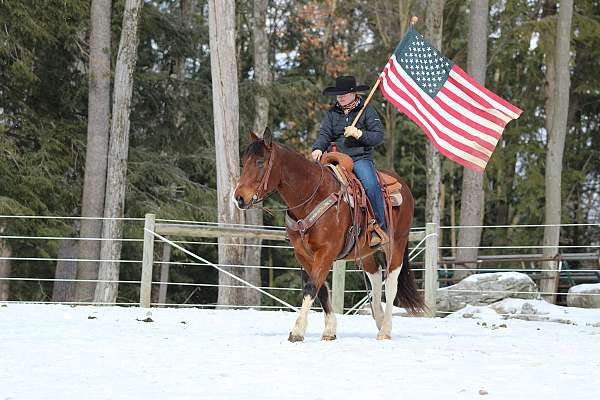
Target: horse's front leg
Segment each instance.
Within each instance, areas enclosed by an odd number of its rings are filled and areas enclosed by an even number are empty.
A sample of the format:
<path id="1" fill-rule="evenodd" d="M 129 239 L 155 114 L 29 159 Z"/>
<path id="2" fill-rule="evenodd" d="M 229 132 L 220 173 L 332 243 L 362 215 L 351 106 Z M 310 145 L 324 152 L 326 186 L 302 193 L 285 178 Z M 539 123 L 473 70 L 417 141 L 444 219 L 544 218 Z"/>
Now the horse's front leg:
<path id="1" fill-rule="evenodd" d="M 310 277 L 303 270 L 302 273 L 305 278 L 306 283 L 303 289 L 303 299 L 302 306 L 294 326 L 287 339 L 291 342 L 303 341 L 307 326 L 308 318 L 308 314 L 314 302 L 316 295 L 316 286 Z"/>
<path id="2" fill-rule="evenodd" d="M 325 314 L 325 326 L 322 337 L 322 340 L 330 341 L 336 339 L 336 318 L 332 308 L 330 292 L 327 282 L 325 282 L 321 288 L 318 293 L 318 297 Z"/>
<path id="3" fill-rule="evenodd" d="M 391 339 L 392 323 L 392 316 L 393 306 L 394 300 L 396 296 L 398 283 L 398 277 L 400 273 L 402 266 L 400 266 L 388 274 L 385 283 L 386 304 L 383 321 L 382 325 L 377 336 L 377 340 Z"/>

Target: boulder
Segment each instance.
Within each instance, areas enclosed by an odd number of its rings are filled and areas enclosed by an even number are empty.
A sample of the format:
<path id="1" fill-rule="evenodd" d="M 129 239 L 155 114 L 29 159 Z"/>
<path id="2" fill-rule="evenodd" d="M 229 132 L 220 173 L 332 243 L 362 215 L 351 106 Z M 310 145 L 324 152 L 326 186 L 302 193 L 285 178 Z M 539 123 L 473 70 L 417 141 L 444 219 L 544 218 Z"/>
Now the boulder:
<path id="1" fill-rule="evenodd" d="M 576 285 L 570 288 L 567 297 L 567 305 L 571 307 L 590 308 L 600 308 L 600 282 L 595 284 L 584 284 Z"/>
<path id="2" fill-rule="evenodd" d="M 535 299 L 531 300 L 514 298 L 507 298 L 491 305 L 483 306 L 468 306 L 458 311 L 451 314 L 447 317 L 451 319 L 462 318 L 479 320 L 478 325 L 489 327 L 491 329 L 501 328 L 504 320 L 516 319 L 528 321 L 541 321 L 583 326 L 594 328 L 600 327 L 600 313 L 594 309 L 585 309 L 573 307 L 559 306 L 552 304 L 540 299 Z M 591 334 L 599 334 L 595 332 Z"/>
<path id="3" fill-rule="evenodd" d="M 538 299 L 540 297 L 536 285 L 528 275 L 516 272 L 502 272 L 498 273 L 488 273 L 471 275 L 454 285 L 439 289 L 437 293 L 437 300 L 436 300 L 438 311 L 453 312 L 458 310 L 468 305 L 480 306 L 494 303 L 506 298 Z"/>

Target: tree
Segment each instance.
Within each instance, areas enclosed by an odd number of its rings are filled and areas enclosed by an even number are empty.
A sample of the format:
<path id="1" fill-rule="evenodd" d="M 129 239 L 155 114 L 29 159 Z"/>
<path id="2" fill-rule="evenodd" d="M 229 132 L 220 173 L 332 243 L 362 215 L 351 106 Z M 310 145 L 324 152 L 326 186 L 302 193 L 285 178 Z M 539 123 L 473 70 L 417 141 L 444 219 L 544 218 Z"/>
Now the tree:
<path id="1" fill-rule="evenodd" d="M 244 216 L 232 200 L 235 187 L 239 178 L 239 109 L 237 68 L 235 38 L 235 0 L 208 0 L 211 73 L 212 77 L 213 111 L 216 158 L 218 222 L 222 224 L 244 224 Z M 244 260 L 243 240 L 235 238 L 227 239 L 219 238 L 219 263 L 222 267 L 239 276 L 243 276 L 245 270 L 225 265 L 241 265 Z M 238 285 L 238 281 L 220 272 L 219 281 L 218 305 L 240 305 L 244 303 L 246 288 L 237 289 L 226 286 Z"/>
<path id="2" fill-rule="evenodd" d="M 484 173 L 478 173 L 463 167 L 463 178 L 460 211 L 460 226 L 458 234 L 458 246 L 456 259 L 458 268 L 476 268 L 477 263 L 463 263 L 467 261 L 476 260 L 478 255 L 478 246 L 480 245 L 482 228 L 478 227 L 470 228 L 464 228 L 468 226 L 481 226 L 483 222 L 483 210 L 484 194 L 483 187 Z M 467 73 L 482 85 L 485 85 L 487 54 L 487 36 L 488 0 L 471 0 L 467 65 Z M 454 276 L 457 280 L 462 279 L 468 275 L 468 271 L 456 271 Z"/>
<path id="3" fill-rule="evenodd" d="M 268 123 L 269 111 L 269 99 L 266 94 L 273 80 L 269 64 L 269 50 L 270 44 L 266 29 L 266 19 L 268 0 L 253 0 L 252 32 L 253 42 L 253 56 L 254 76 L 257 87 L 254 97 L 255 105 L 255 116 L 253 124 L 253 132 L 263 132 Z M 256 266 L 261 265 L 261 239 L 249 239 L 245 252 L 245 266 Z M 263 225 L 263 213 L 261 209 L 254 209 L 246 212 L 246 220 L 247 224 Z M 247 268 L 244 275 L 247 281 L 257 286 L 261 285 L 261 270 L 257 268 Z M 261 295 L 257 290 L 246 290 L 246 305 L 260 305 Z"/>
<path id="4" fill-rule="evenodd" d="M 138 28 L 143 0 L 127 0 L 125 4 L 121 36 L 115 70 L 114 90 L 109 150 L 104 213 L 105 220 L 103 226 L 103 230 L 100 257 L 101 261 L 99 270 L 98 279 L 106 281 L 117 281 L 119 277 L 119 261 L 121 250 L 121 241 L 108 239 L 120 239 L 122 235 L 123 221 L 118 219 L 124 216 L 124 200 L 125 200 L 130 121 L 129 117 L 133 83 L 133 75 L 137 58 Z M 116 301 L 118 284 L 114 282 L 99 282 L 96 287 L 94 302 L 112 302 Z"/>
<path id="5" fill-rule="evenodd" d="M 395 3 L 385 0 L 378 0 L 368 4 L 372 8 L 373 30 L 379 39 L 375 42 L 381 44 L 386 54 L 391 53 L 402 37 L 406 33 L 412 15 L 420 15 L 420 8 L 422 4 L 415 4 L 416 2 L 411 0 Z M 394 170 L 395 161 L 397 157 L 396 152 L 397 137 L 396 133 L 398 120 L 400 115 L 396 107 L 390 106 L 386 106 L 380 113 L 384 119 L 385 155 L 386 160 L 385 165 L 387 169 Z"/>
<path id="6" fill-rule="evenodd" d="M 545 175 L 545 222 L 543 242 L 544 248 L 543 255 L 550 258 L 558 256 L 558 246 L 560 238 L 560 229 L 562 205 L 561 196 L 564 146 L 566 137 L 569 106 L 570 72 L 569 64 L 570 56 L 571 24 L 573 9 L 573 0 L 564 0 L 560 2 L 553 60 L 548 60 L 555 65 L 547 69 L 547 76 L 548 86 L 553 89 L 549 97 L 549 103 L 552 108 L 546 110 L 548 119 L 547 128 L 548 143 L 546 156 Z M 548 293 L 556 293 L 558 284 L 558 271 L 554 272 L 546 272 L 540 286 L 542 291 Z M 545 269 L 553 269 L 557 270 L 555 262 L 549 262 L 545 264 Z M 557 296 L 551 294 L 546 297 L 554 302 Z"/>
<path id="7" fill-rule="evenodd" d="M 81 222 L 80 238 L 100 238 L 102 234 L 102 219 L 85 219 L 102 217 L 104 210 L 110 118 L 110 90 L 111 68 L 110 52 L 111 46 L 111 0 L 92 0 L 91 5 L 89 47 L 90 47 L 89 68 L 88 118 L 87 133 L 86 159 L 83 192 L 81 207 L 81 214 L 84 218 Z M 79 244 L 79 256 L 81 260 L 87 259 L 96 260 L 100 259 L 100 240 L 81 240 Z M 80 261 L 77 270 L 77 280 L 93 280 L 98 278 L 98 262 L 88 262 Z M 76 301 L 86 302 L 93 300 L 96 284 L 93 282 L 78 282 L 76 286 Z"/>
<path id="8" fill-rule="evenodd" d="M 427 140 L 426 151 L 427 187 L 426 210 L 426 221 L 436 223 L 439 227 L 440 221 L 440 183 L 441 179 L 440 164 L 440 157 L 439 152 L 435 147 L 432 142 Z M 436 48 L 441 49 L 442 40 L 443 14 L 445 0 L 430 0 L 428 4 L 426 15 L 426 31 L 425 36 Z"/>

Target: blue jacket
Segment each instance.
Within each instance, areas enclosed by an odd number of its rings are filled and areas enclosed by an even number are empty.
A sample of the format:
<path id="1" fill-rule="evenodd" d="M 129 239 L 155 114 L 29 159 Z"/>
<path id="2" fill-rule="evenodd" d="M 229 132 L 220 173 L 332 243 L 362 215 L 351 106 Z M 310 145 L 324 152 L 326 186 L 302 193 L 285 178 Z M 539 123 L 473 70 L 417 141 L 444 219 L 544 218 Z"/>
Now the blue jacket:
<path id="1" fill-rule="evenodd" d="M 338 151 L 348 154 L 355 161 L 361 159 L 372 159 L 373 149 L 375 146 L 383 142 L 383 127 L 379 116 L 372 106 L 368 105 L 355 126 L 363 132 L 361 138 L 357 140 L 353 137 L 344 138 L 344 131 L 345 127 L 350 126 L 361 108 L 363 108 L 364 101 L 362 97 L 356 107 L 346 116 L 342 109 L 337 103 L 328 111 L 323 120 L 315 143 L 312 148 L 313 150 L 318 149 L 324 152 L 330 148 L 331 142 L 335 142 Z"/>

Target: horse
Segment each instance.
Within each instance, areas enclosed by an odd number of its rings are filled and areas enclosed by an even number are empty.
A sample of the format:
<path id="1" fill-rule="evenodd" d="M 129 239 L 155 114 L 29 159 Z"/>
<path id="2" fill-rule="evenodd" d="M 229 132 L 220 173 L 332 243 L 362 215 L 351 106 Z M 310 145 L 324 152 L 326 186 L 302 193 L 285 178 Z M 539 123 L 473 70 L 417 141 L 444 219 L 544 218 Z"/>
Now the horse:
<path id="1" fill-rule="evenodd" d="M 305 156 L 288 146 L 274 141 L 270 130 L 267 126 L 261 139 L 251 131 L 251 141 L 242 158 L 242 171 L 232 199 L 239 209 L 246 210 L 256 206 L 272 193 L 277 192 L 287 206 L 287 213 L 297 221 L 306 218 L 313 209 L 334 193 L 340 192 L 341 184 L 330 171 L 319 162 L 309 161 Z M 332 309 L 330 291 L 326 279 L 332 265 L 344 247 L 346 234 L 353 222 L 353 211 L 347 202 L 339 201 L 332 205 L 304 232 L 292 229 L 286 223 L 286 233 L 294 249 L 295 257 L 302 267 L 304 285 L 302 305 L 288 340 L 292 342 L 303 341 L 307 326 L 308 313 L 317 296 L 325 314 L 325 326 L 321 339 L 327 341 L 336 339 L 336 319 Z M 377 340 L 391 339 L 393 303 L 405 307 L 413 314 L 424 310 L 423 300 L 418 292 L 414 275 L 409 266 L 407 250 L 408 238 L 414 211 L 414 199 L 406 183 L 397 174 L 393 174 L 402 184 L 401 194 L 404 202 L 398 207 L 393 207 L 390 226 L 394 227 L 394 232 L 390 232 L 390 255 L 385 282 L 386 307 L 384 312 L 381 304 L 383 280 L 380 268 L 373 255 L 379 249 L 370 247 L 366 232 L 362 232 L 353 250 L 343 259 L 348 260 L 362 259 L 362 265 L 372 285 L 372 312 L 378 331 Z"/>

